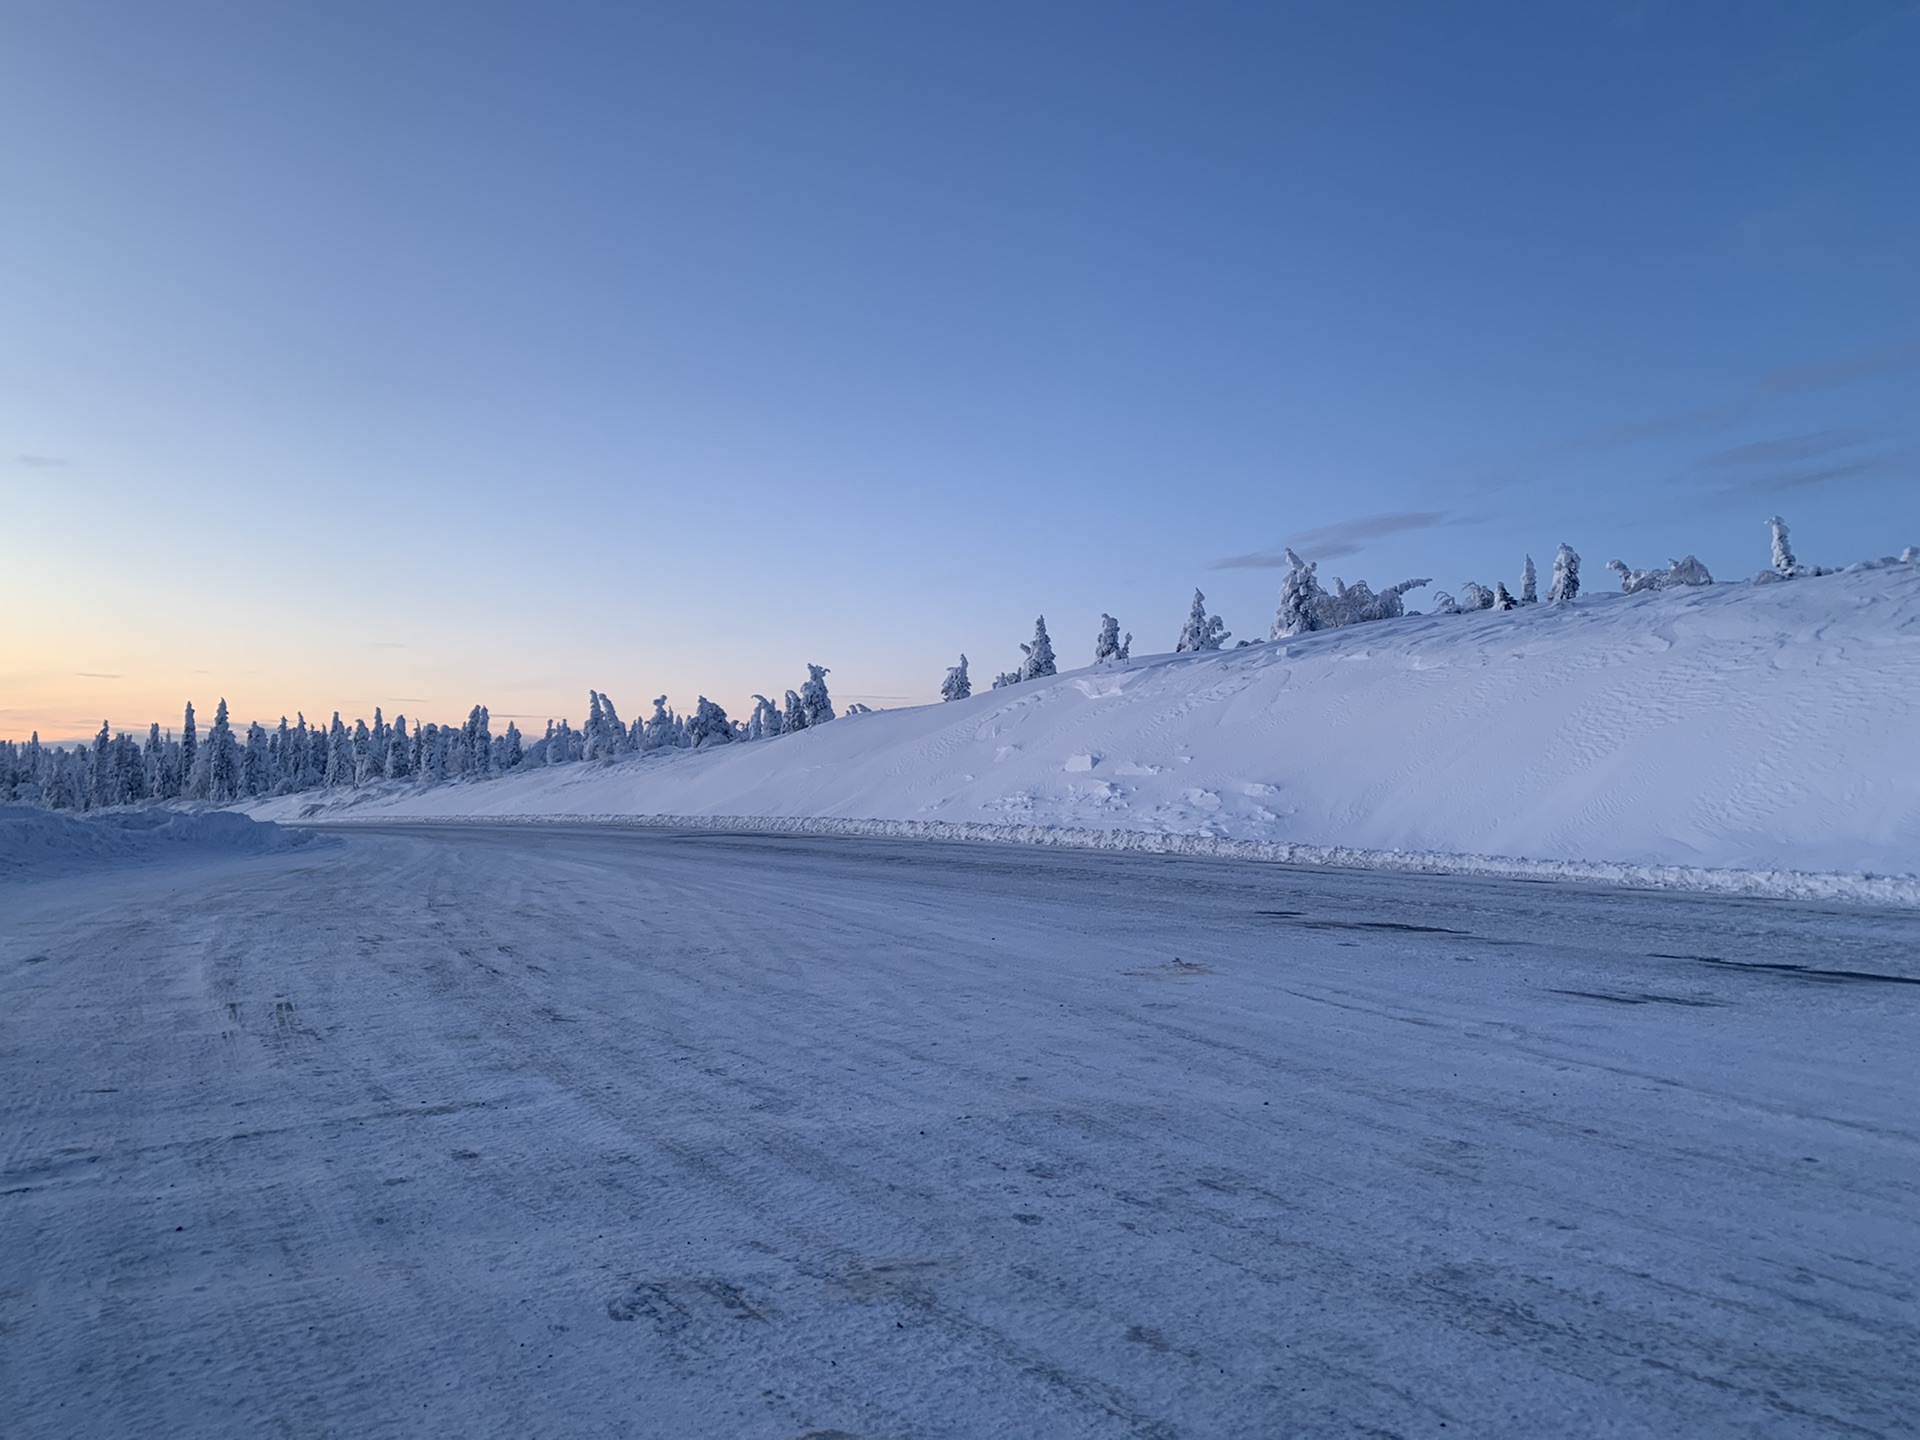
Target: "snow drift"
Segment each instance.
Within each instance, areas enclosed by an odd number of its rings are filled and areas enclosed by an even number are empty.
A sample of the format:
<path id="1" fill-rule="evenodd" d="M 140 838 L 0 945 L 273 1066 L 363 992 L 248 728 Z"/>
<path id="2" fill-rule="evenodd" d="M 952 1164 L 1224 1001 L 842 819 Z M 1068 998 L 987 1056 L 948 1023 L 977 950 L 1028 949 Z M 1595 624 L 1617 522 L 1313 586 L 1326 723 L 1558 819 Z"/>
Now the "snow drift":
<path id="1" fill-rule="evenodd" d="M 188 812 L 160 809 L 112 811 L 79 817 L 32 807 L 0 805 L 0 879 L 28 875 L 38 878 L 72 872 L 86 872 L 105 864 L 135 863 L 172 858 L 266 854 L 309 842 L 313 836 L 230 812 Z"/>
<path id="2" fill-rule="evenodd" d="M 1767 586 L 1707 585 L 1459 615 L 1411 616 L 1231 650 L 1110 662 L 919 709 L 857 715 L 771 740 L 524 771 L 493 781 L 416 790 L 394 785 L 331 799 L 305 794 L 249 806 L 269 818 L 723 816 L 1061 829 L 1284 845 L 1629 865 L 1911 876 L 1920 869 L 1920 571 L 1901 564 Z"/>

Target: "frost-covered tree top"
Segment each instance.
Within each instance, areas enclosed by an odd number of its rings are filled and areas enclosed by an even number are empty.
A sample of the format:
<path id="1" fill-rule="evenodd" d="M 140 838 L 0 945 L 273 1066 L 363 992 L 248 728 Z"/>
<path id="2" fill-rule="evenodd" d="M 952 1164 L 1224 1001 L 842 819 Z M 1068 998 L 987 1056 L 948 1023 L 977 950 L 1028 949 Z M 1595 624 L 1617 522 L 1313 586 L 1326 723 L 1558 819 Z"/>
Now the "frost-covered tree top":
<path id="1" fill-rule="evenodd" d="M 1101 628 L 1096 640 L 1095 663 L 1125 660 L 1129 658 L 1131 635 L 1130 631 L 1122 640 L 1116 617 L 1102 613 Z"/>
<path id="2" fill-rule="evenodd" d="M 968 661 L 966 655 L 962 652 L 957 666 L 950 667 L 941 686 L 941 695 L 944 703 L 968 698 L 971 694 L 971 684 L 968 672 Z"/>
<path id="3" fill-rule="evenodd" d="M 1521 592 L 1518 600 L 1521 605 L 1531 605 L 1537 603 L 1537 579 L 1535 567 L 1532 557 L 1529 553 L 1524 559 L 1521 581 Z"/>
<path id="4" fill-rule="evenodd" d="M 1023 681 L 1055 675 L 1057 671 L 1054 652 L 1045 626 L 1044 615 L 1037 618 L 1033 643 L 1020 645 L 1025 657 L 1017 675 L 1018 680 Z"/>
<path id="5" fill-rule="evenodd" d="M 1230 635 L 1220 617 L 1208 615 L 1205 608 L 1205 596 L 1198 587 L 1194 592 L 1189 614 L 1177 640 L 1175 653 L 1217 651 Z"/>

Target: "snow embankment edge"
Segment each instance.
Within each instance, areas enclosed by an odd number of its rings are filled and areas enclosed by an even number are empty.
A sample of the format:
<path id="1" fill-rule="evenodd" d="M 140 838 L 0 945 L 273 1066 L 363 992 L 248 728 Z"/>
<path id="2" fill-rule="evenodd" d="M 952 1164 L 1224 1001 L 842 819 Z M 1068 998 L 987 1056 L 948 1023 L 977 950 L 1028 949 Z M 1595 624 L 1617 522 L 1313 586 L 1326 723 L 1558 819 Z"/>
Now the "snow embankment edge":
<path id="1" fill-rule="evenodd" d="M 1392 851 L 1129 830 L 935 821 L 803 817 L 580 814 L 576 815 L 373 816 L 281 821 L 286 828 L 326 829 L 441 827 L 589 827 L 1030 845 L 1263 862 L 1282 865 L 1597 884 L 1620 888 L 1683 891 L 1724 896 L 1920 908 L 1920 877 L 1908 875 L 1836 874 L 1782 870 L 1741 870 L 1608 861 L 1546 860 L 1428 851 Z"/>

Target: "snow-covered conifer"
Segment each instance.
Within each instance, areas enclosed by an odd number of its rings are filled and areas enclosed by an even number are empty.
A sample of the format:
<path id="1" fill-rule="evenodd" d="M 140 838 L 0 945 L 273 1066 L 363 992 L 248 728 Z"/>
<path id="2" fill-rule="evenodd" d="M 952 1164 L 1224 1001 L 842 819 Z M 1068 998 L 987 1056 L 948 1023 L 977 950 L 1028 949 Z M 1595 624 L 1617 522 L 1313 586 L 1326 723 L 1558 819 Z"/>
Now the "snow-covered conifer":
<path id="1" fill-rule="evenodd" d="M 1129 658 L 1131 635 L 1130 631 L 1122 640 L 1117 619 L 1104 613 L 1101 617 L 1101 628 L 1096 641 L 1095 662 L 1122 661 Z"/>
<path id="2" fill-rule="evenodd" d="M 1555 557 L 1548 598 L 1549 602 L 1556 605 L 1570 603 L 1577 598 L 1579 591 L 1579 555 L 1568 545 L 1562 542 Z"/>
<path id="3" fill-rule="evenodd" d="M 229 803 L 240 797 L 242 777 L 238 747 L 231 728 L 226 701 L 222 698 L 218 703 L 214 722 L 209 731 L 204 749 L 204 778 L 198 795 L 217 804 Z"/>
<path id="4" fill-rule="evenodd" d="M 810 663 L 806 666 L 810 675 L 801 688 L 800 694 L 806 713 L 806 723 L 810 727 L 835 719 L 835 711 L 829 696 L 824 677 L 831 672 L 827 668 Z"/>
<path id="5" fill-rule="evenodd" d="M 1780 516 L 1776 515 L 1766 520 L 1771 532 L 1771 558 L 1773 571 L 1782 578 L 1793 578 L 1803 572 L 1791 548 L 1788 526 Z"/>
<path id="6" fill-rule="evenodd" d="M 1223 641 L 1230 635 L 1220 617 L 1207 615 L 1205 607 L 1205 598 L 1201 590 L 1196 588 L 1187 619 L 1178 638 L 1175 649 L 1176 653 L 1211 651 L 1219 650 Z"/>
<path id="7" fill-rule="evenodd" d="M 272 742 L 268 732 L 260 722 L 250 722 L 242 757 L 242 792 L 249 797 L 269 794 L 273 785 L 272 764 Z"/>
<path id="8" fill-rule="evenodd" d="M 1521 580 L 1521 592 L 1519 598 L 1519 605 L 1531 605 L 1537 603 L 1537 577 L 1534 563 L 1529 553 L 1524 558 Z"/>
<path id="9" fill-rule="evenodd" d="M 806 708 L 799 694 L 789 688 L 785 693 L 784 701 L 783 726 L 786 731 L 804 730 L 808 724 Z"/>
<path id="10" fill-rule="evenodd" d="M 968 698 L 971 693 L 971 683 L 969 678 L 967 657 L 962 652 L 957 666 L 948 669 L 941 687 L 943 701 L 950 702 Z"/>
<path id="11" fill-rule="evenodd" d="M 653 714 L 644 725 L 644 739 L 648 749 L 672 748 L 678 741 L 678 728 L 666 705 L 667 698 L 664 694 L 655 698 Z"/>
<path id="12" fill-rule="evenodd" d="M 1037 618 L 1033 643 L 1020 646 L 1025 657 L 1018 673 L 1021 681 L 1051 676 L 1057 673 L 1055 656 L 1044 622 L 1044 615 Z"/>
<path id="13" fill-rule="evenodd" d="M 628 731 L 618 715 L 613 702 L 609 696 L 602 694 L 600 698 L 606 743 L 612 756 L 626 754 L 632 748 Z"/>
<path id="14" fill-rule="evenodd" d="M 327 756 L 324 783 L 329 788 L 346 788 L 352 784 L 354 770 L 351 740 L 337 710 L 327 731 Z"/>
<path id="15" fill-rule="evenodd" d="M 732 726 L 723 708 L 703 695 L 698 697 L 696 708 L 688 728 L 694 747 L 730 742 L 734 736 Z"/>
<path id="16" fill-rule="evenodd" d="M 1458 603 L 1461 610 L 1468 611 L 1491 609 L 1495 603 L 1495 594 L 1476 582 L 1470 580 L 1463 585 Z"/>
<path id="17" fill-rule="evenodd" d="M 472 710 L 463 733 L 465 744 L 462 774 L 474 778 L 484 778 L 493 771 L 492 738 L 490 730 L 490 715 L 486 706 L 476 705 Z"/>
<path id="18" fill-rule="evenodd" d="M 589 762 L 609 758 L 610 748 L 607 742 L 605 723 L 600 694 L 591 689 L 588 715 L 582 732 L 584 741 L 583 759 Z"/>
<path id="19" fill-rule="evenodd" d="M 1494 593 L 1494 607 L 1505 612 L 1514 609 L 1517 603 L 1502 581 L 1497 581 Z"/>
<path id="20" fill-rule="evenodd" d="M 1277 639 L 1309 633 L 1322 628 L 1321 603 L 1325 596 L 1316 576 L 1317 562 L 1305 562 L 1289 547 L 1283 551 L 1290 568 L 1281 585 L 1278 606 L 1269 637 Z"/>
<path id="21" fill-rule="evenodd" d="M 412 765 L 413 749 L 408 733 L 405 715 L 398 715 L 394 721 L 388 743 L 387 764 L 387 774 L 389 779 L 404 780 L 412 777 Z"/>
<path id="22" fill-rule="evenodd" d="M 104 807 L 114 803 L 111 768 L 111 735 L 108 723 L 104 719 L 91 747 L 89 770 L 89 803 L 92 808 Z"/>
<path id="23" fill-rule="evenodd" d="M 752 739 L 772 738 L 783 732 L 783 722 L 780 710 L 768 697 L 757 693 L 753 696 L 755 707 L 752 718 L 748 724 L 748 736 Z"/>
<path id="24" fill-rule="evenodd" d="M 1019 671 L 998 672 L 992 682 L 991 689 L 1003 688 L 1021 683 L 1022 677 Z"/>
<path id="25" fill-rule="evenodd" d="M 189 701 L 186 705 L 180 749 L 179 788 L 175 793 L 186 793 L 187 787 L 198 760 L 198 742 L 193 704 Z"/>

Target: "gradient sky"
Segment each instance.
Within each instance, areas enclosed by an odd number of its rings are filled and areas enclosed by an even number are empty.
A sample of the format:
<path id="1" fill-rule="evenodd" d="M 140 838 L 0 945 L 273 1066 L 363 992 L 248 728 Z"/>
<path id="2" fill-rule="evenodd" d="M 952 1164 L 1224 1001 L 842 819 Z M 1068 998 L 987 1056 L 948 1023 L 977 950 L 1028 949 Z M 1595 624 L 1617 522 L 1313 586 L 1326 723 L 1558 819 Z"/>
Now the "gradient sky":
<path id="1" fill-rule="evenodd" d="M 706 692 L 736 714 L 827 663 L 838 701 L 922 703 L 962 649 L 983 686 L 1045 613 L 1063 664 L 1086 663 L 1102 609 L 1117 614 L 1141 653 L 1170 649 L 1197 584 L 1239 637 L 1265 637 L 1288 541 L 1351 581 L 1507 579 L 1569 540 L 1599 585 L 1611 556 L 1642 566 L 1694 551 L 1724 580 L 1765 563 L 1767 514 L 1786 513 L 1803 560 L 1839 564 L 1920 541 L 1920 10 L 1914 3 L 1088 4 L 0 3 L 0 735 L 69 738 L 232 702 L 237 719 L 392 713 L 457 720 L 476 700 L 536 731 L 604 688 L 630 719 L 664 689 L 683 710 Z"/>

